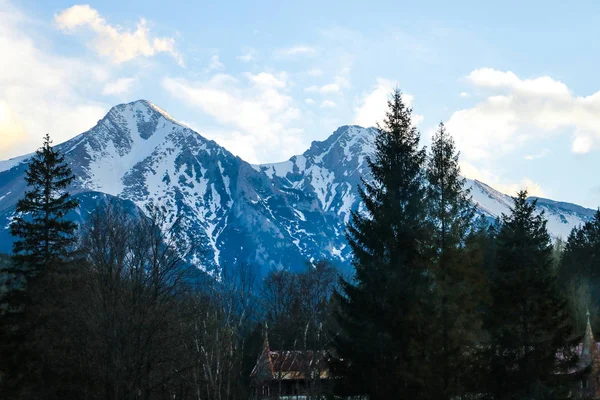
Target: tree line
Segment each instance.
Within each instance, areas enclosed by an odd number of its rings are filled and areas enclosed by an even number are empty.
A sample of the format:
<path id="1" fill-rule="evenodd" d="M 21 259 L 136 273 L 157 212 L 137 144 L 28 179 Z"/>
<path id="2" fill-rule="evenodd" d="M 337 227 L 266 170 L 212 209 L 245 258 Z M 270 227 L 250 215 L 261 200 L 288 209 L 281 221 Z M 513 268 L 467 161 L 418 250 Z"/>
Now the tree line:
<path id="1" fill-rule="evenodd" d="M 391 95 L 385 120 L 378 128 L 374 153 L 367 158 L 371 176 L 358 187 L 365 210 L 354 211 L 346 233 L 353 252 L 353 276 L 340 277 L 337 270 L 324 260 L 300 273 L 277 269 L 259 283 L 249 264 L 223 266 L 219 279 L 191 277 L 184 263 L 186 252 L 171 237 L 176 225 L 168 222 L 159 206 L 148 207 L 143 215 L 135 218 L 113 202 L 100 206 L 80 228 L 64 217 L 79 205 L 66 191 L 75 178 L 62 155 L 52 147 L 49 136 L 30 161 L 26 179 L 29 189 L 19 203 L 10 229 L 16 239 L 12 258 L 0 258 L 0 397 L 10 399 L 246 399 L 252 396 L 250 377 L 267 332 L 271 349 L 325 353 L 335 384 L 321 387 L 319 378 L 306 383 L 312 397 L 365 395 L 372 399 L 557 399 L 571 396 L 577 374 L 570 374 L 577 361 L 576 346 L 581 340 L 589 310 L 594 328 L 599 326 L 600 278 L 595 263 L 600 254 L 600 210 L 591 221 L 573 230 L 566 242 L 550 240 L 544 216 L 523 190 L 516 195 L 511 212 L 493 221 L 478 214 L 459 169 L 459 154 L 450 134 L 441 123 L 428 150 L 420 145 L 420 134 L 412 122 L 412 110 L 406 106 L 398 89 Z"/>
<path id="2" fill-rule="evenodd" d="M 265 322 L 272 326 L 273 344 L 301 350 L 321 344 L 330 296 L 338 274 L 324 261 L 299 273 L 275 270 L 262 282 L 257 282 L 250 265 L 223 266 L 218 280 L 208 276 L 201 279 L 183 262 L 189 249 L 182 249 L 173 239 L 177 224 L 169 223 L 160 207 L 148 207 L 142 217 L 133 215 L 116 203 L 108 202 L 94 211 L 80 228 L 64 217 L 79 205 L 66 190 L 75 178 L 62 155 L 52 147 L 48 135 L 43 145 L 30 160 L 26 178 L 29 189 L 18 203 L 11 230 L 16 239 L 12 257 L 0 256 L 0 399 L 247 399 L 250 392 L 250 373 L 261 349 Z M 297 329 L 306 333 L 301 340 L 293 335 Z"/>
<path id="3" fill-rule="evenodd" d="M 406 398 L 411 399 L 555 399 L 573 397 L 578 377 L 573 371 L 577 361 L 576 347 L 582 336 L 581 309 L 592 305 L 593 290 L 599 290 L 594 275 L 595 261 L 589 255 L 589 239 L 595 221 L 576 229 L 565 246 L 564 255 L 553 245 L 544 215 L 536 210 L 536 201 L 529 201 L 525 190 L 515 196 L 511 212 L 493 221 L 475 217 L 476 210 L 459 168 L 459 154 L 450 135 L 442 123 L 434 135 L 429 151 L 419 145 L 420 135 L 412 122 L 412 110 L 407 108 L 398 89 L 389 101 L 387 113 L 376 140 L 374 154 L 368 159 L 372 180 L 362 182 L 360 193 L 367 213 L 354 211 L 347 235 L 354 254 L 355 280 L 344 281 L 335 296 L 337 302 L 336 319 L 339 329 L 333 343 L 330 362 L 346 394 L 366 394 L 372 399 Z M 579 296 L 569 301 L 568 290 L 575 290 Z M 575 259 L 577 255 L 587 259 L 587 264 Z M 576 269 L 586 269 L 588 276 Z M 587 280 L 583 289 L 580 279 Z"/>

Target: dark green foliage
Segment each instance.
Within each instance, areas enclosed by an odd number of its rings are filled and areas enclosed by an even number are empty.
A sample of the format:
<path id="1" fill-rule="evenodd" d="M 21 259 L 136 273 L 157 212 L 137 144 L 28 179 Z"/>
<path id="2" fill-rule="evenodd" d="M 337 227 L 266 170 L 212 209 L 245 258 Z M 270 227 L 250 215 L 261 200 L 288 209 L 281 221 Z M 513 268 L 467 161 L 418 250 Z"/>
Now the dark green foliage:
<path id="1" fill-rule="evenodd" d="M 0 267 L 4 268 L 11 264 L 11 256 L 7 254 L 4 254 L 0 253 Z"/>
<path id="2" fill-rule="evenodd" d="M 61 153 L 52 148 L 50 137 L 46 135 L 42 146 L 30 160 L 25 179 L 29 187 L 23 198 L 18 201 L 16 209 L 17 214 L 10 226 L 11 234 L 19 239 L 14 242 L 13 248 L 15 263 L 28 269 L 28 274 L 38 273 L 41 268 L 65 261 L 71 256 L 72 247 L 76 239 L 74 235 L 76 225 L 72 222 L 64 219 L 67 213 L 78 206 L 77 200 L 72 199 L 66 190 L 75 178 Z"/>
<path id="3" fill-rule="evenodd" d="M 496 263 L 491 286 L 493 303 L 487 315 L 487 326 L 490 336 L 490 352 L 489 389 L 496 399 L 549 398 L 556 395 L 558 388 L 556 373 L 565 371 L 572 359 L 575 342 L 570 339 L 572 331 L 566 303 L 559 291 L 553 267 L 553 249 L 544 216 L 536 213 L 536 202 L 527 202 L 527 192 L 521 191 L 515 199 L 511 215 L 504 215 L 497 239 Z M 556 358 L 560 351 L 564 356 L 561 361 Z"/>
<path id="4" fill-rule="evenodd" d="M 471 201 L 469 191 L 464 189 L 465 179 L 461 177 L 458 162 L 458 155 L 452 137 L 446 132 L 445 125 L 441 124 L 433 137 L 431 152 L 427 166 L 429 214 L 435 228 L 432 237 L 435 253 L 432 263 L 432 269 L 435 281 L 433 294 L 436 301 L 436 311 L 433 319 L 435 326 L 433 334 L 436 339 L 435 377 L 431 383 L 431 390 L 437 392 L 436 398 L 448 398 L 463 394 L 466 390 L 465 384 L 473 373 L 471 368 L 475 361 L 473 356 L 476 345 L 481 338 L 482 304 L 486 296 L 486 280 L 473 249 L 465 248 L 465 241 L 475 213 L 475 209 Z"/>
<path id="5" fill-rule="evenodd" d="M 501 224 L 501 222 L 499 218 L 492 223 L 484 216 L 482 215 L 474 221 L 466 240 L 466 246 L 472 251 L 476 251 L 478 254 L 477 258 L 480 267 L 489 279 L 492 275 L 495 266 L 497 242 L 497 237 Z"/>
<path id="6" fill-rule="evenodd" d="M 71 385 L 62 383 L 75 381 L 72 376 L 77 370 L 61 368 L 70 358 L 70 339 L 65 324 L 67 305 L 72 298 L 64 294 L 75 290 L 77 278 L 71 264 L 75 225 L 64 219 L 67 213 L 77 206 L 77 202 L 70 199 L 66 189 L 74 178 L 62 155 L 51 147 L 51 139 L 46 135 L 43 145 L 30 160 L 25 178 L 29 189 L 17 204 L 17 214 L 10 225 L 11 233 L 18 238 L 14 244 L 14 254 L 12 262 L 3 269 L 3 275 L 7 277 L 2 298 L 2 308 L 0 348 L 0 372 L 2 376 L 2 386 L 0 390 L 3 398 L 52 398 L 69 397 Z"/>
<path id="7" fill-rule="evenodd" d="M 455 147 L 454 141 L 441 122 L 432 139 L 432 145 L 427 167 L 428 191 L 427 195 L 430 209 L 430 213 L 435 225 L 433 238 L 439 257 L 443 257 L 444 250 L 456 248 L 463 243 L 475 215 L 475 208 L 471 201 L 470 192 L 464 188 L 466 180 L 460 176 L 459 155 Z"/>
<path id="8" fill-rule="evenodd" d="M 488 377 L 489 357 L 483 349 L 488 337 L 483 325 L 490 310 L 491 304 L 490 283 L 495 257 L 497 229 L 499 225 L 490 223 L 486 217 L 482 216 L 475 220 L 465 240 L 465 246 L 462 250 L 463 258 L 461 262 L 465 264 L 462 268 L 465 273 L 464 281 L 458 284 L 470 283 L 471 296 L 467 298 L 469 306 L 467 316 L 471 316 L 473 324 L 465 332 L 469 338 L 466 348 L 468 349 L 463 359 L 462 370 L 458 375 L 460 380 L 459 393 L 480 395 L 486 392 L 485 382 Z"/>
<path id="9" fill-rule="evenodd" d="M 600 307 L 600 210 L 598 210 L 591 221 L 586 222 L 583 226 L 573 229 L 564 247 L 559 268 L 559 276 L 562 288 L 568 297 L 572 314 L 577 332 L 582 332 L 585 328 L 587 310 L 591 311 L 593 331 L 600 329 L 600 320 L 598 313 Z"/>
<path id="10" fill-rule="evenodd" d="M 348 239 L 354 253 L 355 283 L 343 282 L 342 292 L 337 299 L 340 305 L 338 321 L 341 331 L 335 342 L 335 351 L 339 361 L 331 364 L 335 371 L 345 377 L 344 387 L 356 393 L 368 394 L 371 399 L 418 398 L 425 395 L 425 379 L 431 373 L 430 328 L 433 309 L 431 299 L 432 275 L 428 268 L 432 253 L 430 244 L 432 231 L 426 208 L 426 191 L 424 171 L 426 156 L 425 150 L 419 148 L 419 133 L 412 124 L 411 111 L 404 105 L 400 91 L 396 90 L 390 101 L 386 119 L 376 139 L 374 157 L 367 160 L 374 181 L 362 183 L 361 196 L 365 204 L 367 216 L 354 211 L 348 230 Z"/>
<path id="11" fill-rule="evenodd" d="M 0 254 L 0 298 L 6 294 L 8 290 L 9 286 L 10 276 L 11 276 L 8 272 L 12 265 L 12 257 L 7 254 Z"/>

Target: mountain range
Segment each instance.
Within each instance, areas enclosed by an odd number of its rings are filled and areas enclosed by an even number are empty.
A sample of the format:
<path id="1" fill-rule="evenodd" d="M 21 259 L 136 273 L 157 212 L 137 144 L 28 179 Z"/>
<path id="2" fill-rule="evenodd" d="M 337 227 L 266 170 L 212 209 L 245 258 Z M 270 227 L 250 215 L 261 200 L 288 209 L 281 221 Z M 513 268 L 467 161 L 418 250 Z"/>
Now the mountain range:
<path id="1" fill-rule="evenodd" d="M 79 209 L 68 217 L 82 223 L 91 211 L 104 202 L 115 201 L 135 213 L 149 204 L 159 205 L 166 214 L 168 223 L 178 228 L 172 230 L 179 242 L 194 249 L 189 256 L 189 263 L 211 274 L 219 274 L 220 266 L 247 263 L 257 266 L 261 276 L 274 267 L 299 270 L 309 264 L 326 258 L 347 271 L 350 267 L 351 254 L 345 238 L 345 226 L 352 210 L 360 210 L 363 206 L 358 193 L 360 180 L 369 176 L 366 157 L 372 153 L 376 129 L 356 126 L 341 126 L 325 141 L 316 141 L 302 154 L 280 163 L 252 165 L 176 120 L 159 107 L 145 100 L 114 106 L 93 128 L 56 147 L 63 153 L 77 178 L 69 192 L 81 202 Z M 17 200 L 22 197 L 26 187 L 24 176 L 30 154 L 0 162 L 0 252 L 10 252 L 12 243 L 8 228 Z M 538 208 L 546 214 L 549 230 L 553 237 L 567 237 L 572 228 L 590 219 L 596 211 L 573 204 L 538 198 Z M 466 180 L 480 213 L 491 219 L 508 212 L 513 201 L 510 197 L 477 180 Z"/>

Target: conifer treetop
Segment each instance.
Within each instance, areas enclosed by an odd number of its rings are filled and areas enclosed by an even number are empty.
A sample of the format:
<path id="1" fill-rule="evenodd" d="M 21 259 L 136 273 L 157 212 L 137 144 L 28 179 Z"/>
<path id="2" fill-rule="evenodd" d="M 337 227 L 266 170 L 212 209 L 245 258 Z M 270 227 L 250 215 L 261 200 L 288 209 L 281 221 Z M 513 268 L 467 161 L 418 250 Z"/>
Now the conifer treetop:
<path id="1" fill-rule="evenodd" d="M 34 271 L 46 265 L 66 260 L 70 256 L 71 248 L 75 241 L 76 224 L 65 219 L 67 213 L 78 206 L 78 201 L 71 198 L 67 189 L 75 178 L 62 153 L 52 147 L 52 141 L 48 133 L 44 138 L 43 145 L 36 152 L 29 161 L 25 177 L 28 187 L 23 198 L 18 201 L 16 208 L 16 214 L 10 226 L 11 234 L 17 238 L 13 246 L 13 250 L 17 264 L 25 264 Z"/>

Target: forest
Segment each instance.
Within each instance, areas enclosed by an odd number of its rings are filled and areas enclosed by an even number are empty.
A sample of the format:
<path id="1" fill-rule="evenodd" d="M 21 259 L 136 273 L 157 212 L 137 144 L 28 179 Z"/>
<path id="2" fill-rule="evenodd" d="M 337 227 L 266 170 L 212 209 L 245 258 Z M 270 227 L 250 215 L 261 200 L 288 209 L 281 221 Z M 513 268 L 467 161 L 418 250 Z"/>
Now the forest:
<path id="1" fill-rule="evenodd" d="M 191 248 L 181 248 L 170 233 L 177 222 L 167 221 L 158 203 L 137 217 L 109 201 L 97 209 L 79 226 L 64 217 L 79 206 L 67 191 L 76 178 L 49 138 L 30 160 L 26 178 L 29 190 L 19 202 L 9 230 L 16 239 L 13 254 L 0 257 L 0 399 L 199 399 L 213 400 L 261 398 L 252 374 L 267 340 L 269 349 L 321 357 L 302 367 L 306 400 L 363 396 L 372 399 L 552 399 L 577 398 L 576 388 L 592 367 L 579 364 L 579 348 L 589 319 L 593 332 L 600 330 L 600 274 L 596 271 L 600 254 L 600 212 L 565 238 L 550 238 L 545 218 L 524 190 L 516 194 L 511 212 L 494 221 L 478 215 L 459 169 L 459 152 L 442 122 L 433 137 L 430 148 L 425 148 L 399 89 L 391 94 L 385 120 L 378 129 L 374 152 L 368 160 L 371 176 L 363 178 L 360 190 L 364 208 L 353 211 L 346 233 L 353 255 L 353 274 L 343 277 L 327 259 L 307 264 L 303 273 L 278 268 L 259 280 L 250 264 L 222 265 L 218 278 L 187 269 L 184 258 Z M 331 384 L 324 385 L 319 371 L 325 364 Z M 288 393 L 268 393 L 273 398 Z"/>

